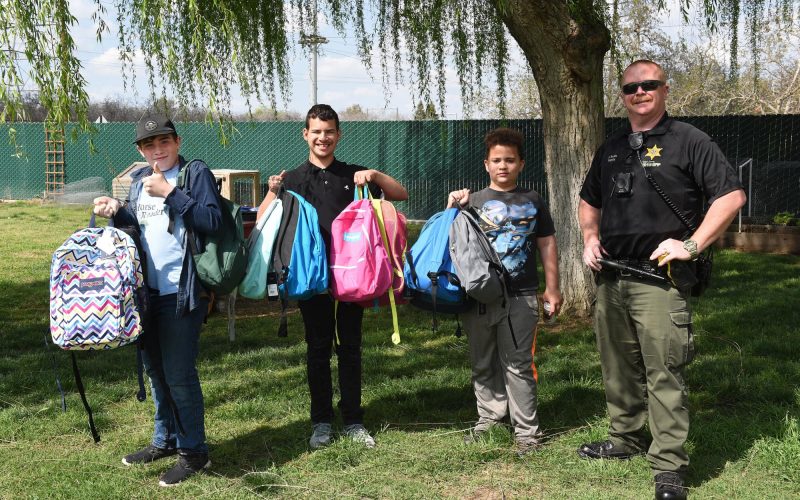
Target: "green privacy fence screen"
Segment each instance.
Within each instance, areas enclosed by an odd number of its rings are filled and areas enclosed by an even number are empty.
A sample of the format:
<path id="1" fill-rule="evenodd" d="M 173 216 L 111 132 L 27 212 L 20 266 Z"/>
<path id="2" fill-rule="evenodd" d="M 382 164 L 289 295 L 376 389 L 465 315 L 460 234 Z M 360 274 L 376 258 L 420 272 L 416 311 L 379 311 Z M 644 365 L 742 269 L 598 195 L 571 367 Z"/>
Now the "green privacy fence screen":
<path id="1" fill-rule="evenodd" d="M 408 188 L 411 197 L 398 206 L 410 219 L 425 219 L 443 207 L 447 192 L 460 188 L 480 189 L 488 183 L 482 162 L 484 155 L 482 139 L 486 132 L 498 126 L 518 128 L 526 137 L 526 167 L 521 177 L 521 184 L 535 189 L 546 197 L 542 127 L 541 120 L 472 120 L 468 121 L 428 121 L 342 122 L 343 135 L 337 150 L 337 158 L 381 170 L 395 177 Z M 753 168 L 753 197 L 758 197 L 755 216 L 787 211 L 800 212 L 800 115 L 754 117 L 694 117 L 685 119 L 714 137 L 735 167 L 749 158 L 754 160 L 743 171 L 746 181 L 749 174 L 748 168 Z M 307 146 L 301 135 L 303 123 L 299 122 L 236 123 L 236 131 L 227 147 L 221 147 L 216 126 L 199 123 L 177 123 L 177 129 L 183 140 L 181 152 L 187 159 L 202 158 L 214 169 L 260 170 L 262 184 L 268 175 L 293 168 L 307 158 Z M 65 182 L 69 184 L 91 177 L 102 177 L 110 194 L 112 179 L 132 163 L 141 159 L 132 143 L 135 127 L 133 123 L 96 124 L 98 131 L 94 138 L 96 153 L 90 153 L 85 137 L 65 144 Z M 0 199 L 28 199 L 43 196 L 45 177 L 44 129 L 41 123 L 15 124 L 17 146 L 24 152 L 23 156 L 15 155 L 15 149 L 7 140 L 8 126 L 0 127 L 3 143 L 0 147 Z M 605 127 L 608 133 L 624 125 L 625 119 L 608 119 Z"/>

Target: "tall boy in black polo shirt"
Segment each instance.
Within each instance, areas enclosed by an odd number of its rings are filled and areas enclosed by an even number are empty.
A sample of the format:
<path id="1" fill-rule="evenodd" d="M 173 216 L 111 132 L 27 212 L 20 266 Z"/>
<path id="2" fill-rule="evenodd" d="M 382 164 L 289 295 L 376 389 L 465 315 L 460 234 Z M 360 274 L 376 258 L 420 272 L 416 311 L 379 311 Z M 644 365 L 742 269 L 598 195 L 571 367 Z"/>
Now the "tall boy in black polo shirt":
<path id="1" fill-rule="evenodd" d="M 335 336 L 341 398 L 339 405 L 346 435 L 370 448 L 376 444 L 363 425 L 363 410 L 361 406 L 361 328 L 363 309 L 357 304 L 340 302 L 336 310 L 331 295 L 321 294 L 298 303 L 305 327 L 308 381 L 311 397 L 311 417 L 313 430 L 309 443 L 312 450 L 327 445 L 331 442 L 331 426 L 334 416 L 332 401 L 333 397 L 330 362 Z M 355 187 L 367 184 L 375 197 L 383 193 L 386 200 L 401 201 L 409 198 L 406 189 L 393 178 L 381 172 L 336 160 L 334 153 L 341 135 L 338 114 L 327 104 L 316 104 L 308 111 L 302 136 L 309 146 L 309 159 L 293 170 L 268 177 L 269 192 L 259 208 L 259 218 L 278 193 L 282 186 L 301 195 L 316 208 L 322 235 L 328 249 L 330 244 L 332 222 L 352 200 Z"/>

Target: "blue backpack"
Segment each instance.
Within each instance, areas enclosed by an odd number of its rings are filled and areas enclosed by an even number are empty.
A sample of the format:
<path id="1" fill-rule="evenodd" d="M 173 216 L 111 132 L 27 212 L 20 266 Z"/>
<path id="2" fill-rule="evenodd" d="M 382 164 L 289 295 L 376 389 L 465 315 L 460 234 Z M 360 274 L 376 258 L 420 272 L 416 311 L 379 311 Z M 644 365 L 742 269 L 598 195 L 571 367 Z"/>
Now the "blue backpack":
<path id="1" fill-rule="evenodd" d="M 287 336 L 286 311 L 289 300 L 304 300 L 318 294 L 326 293 L 328 289 L 329 273 L 325 244 L 321 234 L 316 209 L 300 195 L 288 189 L 281 195 L 283 214 L 273 253 L 272 268 L 277 275 L 278 291 L 282 306 L 281 324 L 279 330 L 279 336 Z"/>
<path id="2" fill-rule="evenodd" d="M 435 214 L 424 225 L 418 238 L 407 254 L 404 269 L 407 296 L 411 304 L 425 310 L 433 311 L 433 330 L 437 329 L 436 312 L 456 314 L 467 311 L 473 303 L 467 296 L 458 278 L 450 256 L 449 233 L 450 227 L 460 211 L 456 208 L 451 208 Z"/>

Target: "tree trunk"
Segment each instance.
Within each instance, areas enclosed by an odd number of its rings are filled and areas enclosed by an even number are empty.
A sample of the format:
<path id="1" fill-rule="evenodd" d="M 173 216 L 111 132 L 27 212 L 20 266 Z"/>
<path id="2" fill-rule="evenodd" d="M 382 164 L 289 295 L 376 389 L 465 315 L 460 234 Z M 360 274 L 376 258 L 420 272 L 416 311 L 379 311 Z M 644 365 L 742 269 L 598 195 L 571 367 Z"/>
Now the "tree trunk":
<path id="1" fill-rule="evenodd" d="M 577 217 L 579 191 L 594 154 L 604 138 L 603 87 L 603 57 L 609 46 L 609 33 L 601 17 L 593 12 L 590 0 L 574 1 L 495 0 L 504 22 L 526 56 L 540 91 L 543 119 L 545 159 L 550 206 L 556 229 L 564 310 L 582 317 L 589 316 L 594 295 L 594 286 L 591 272 L 582 262 L 583 241 Z M 573 6 L 572 17 L 568 6 L 571 2 Z"/>

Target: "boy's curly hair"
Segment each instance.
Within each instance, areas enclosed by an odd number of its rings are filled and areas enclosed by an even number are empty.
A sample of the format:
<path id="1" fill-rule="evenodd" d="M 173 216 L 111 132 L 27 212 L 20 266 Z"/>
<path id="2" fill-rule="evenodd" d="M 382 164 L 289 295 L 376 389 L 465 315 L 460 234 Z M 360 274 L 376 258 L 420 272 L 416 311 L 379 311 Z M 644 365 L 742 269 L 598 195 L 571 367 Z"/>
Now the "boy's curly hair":
<path id="1" fill-rule="evenodd" d="M 525 160 L 524 147 L 524 137 L 522 133 L 517 130 L 508 128 L 497 128 L 487 133 L 484 139 L 486 150 L 485 158 L 488 159 L 490 150 L 493 147 L 498 145 L 516 147 L 520 160 Z"/>

